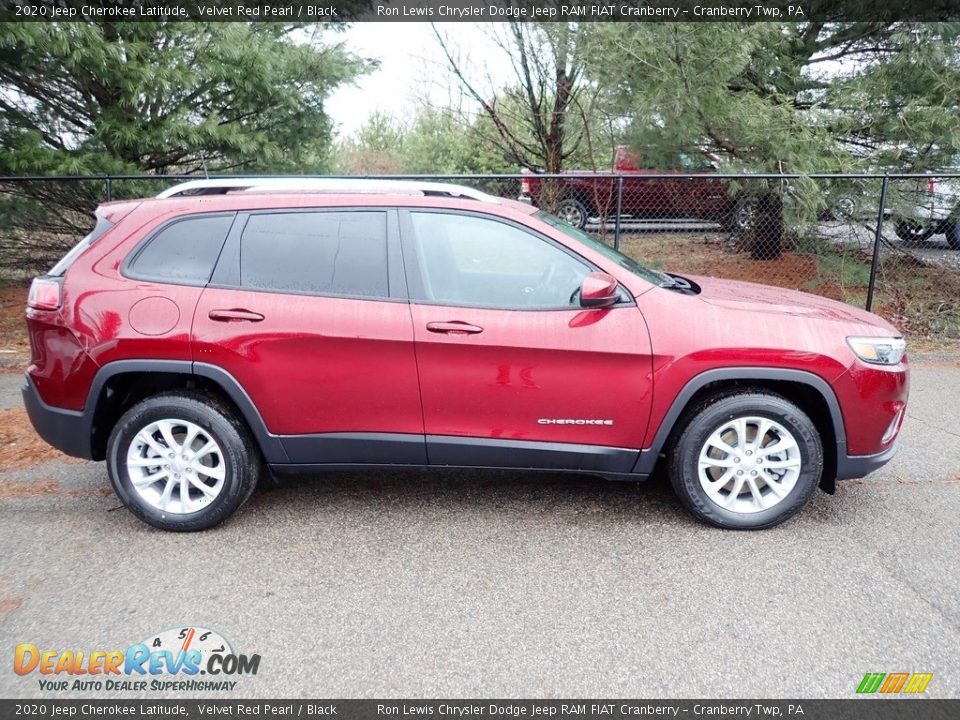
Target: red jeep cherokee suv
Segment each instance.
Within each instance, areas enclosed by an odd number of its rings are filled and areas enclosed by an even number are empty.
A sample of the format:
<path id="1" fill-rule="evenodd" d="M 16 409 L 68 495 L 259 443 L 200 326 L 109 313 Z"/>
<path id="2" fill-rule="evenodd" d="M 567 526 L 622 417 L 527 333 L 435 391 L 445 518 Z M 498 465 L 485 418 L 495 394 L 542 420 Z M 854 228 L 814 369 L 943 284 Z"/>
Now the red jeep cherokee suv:
<path id="1" fill-rule="evenodd" d="M 868 312 L 815 296 L 760 285 L 655 272 L 534 207 L 456 186 L 423 183 L 262 179 L 193 181 L 150 199 L 110 203 L 99 208 L 96 228 L 31 288 L 27 317 L 33 354 L 22 392 L 32 424 L 44 439 L 67 454 L 106 462 L 113 488 L 130 510 L 152 526 L 179 531 L 207 529 L 229 517 L 251 494 L 261 474 L 379 466 L 443 466 L 570 471 L 631 480 L 645 479 L 662 462 L 681 501 L 701 520 L 726 528 L 766 528 L 797 513 L 818 485 L 832 493 L 835 478 L 862 477 L 893 457 L 909 388 L 903 340 L 893 326 Z"/>

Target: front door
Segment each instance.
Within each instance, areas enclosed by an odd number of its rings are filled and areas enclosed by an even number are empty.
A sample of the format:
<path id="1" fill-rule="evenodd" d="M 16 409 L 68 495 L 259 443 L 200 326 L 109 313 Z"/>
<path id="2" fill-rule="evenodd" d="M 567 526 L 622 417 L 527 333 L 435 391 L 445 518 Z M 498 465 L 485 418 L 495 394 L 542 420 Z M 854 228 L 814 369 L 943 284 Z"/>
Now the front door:
<path id="1" fill-rule="evenodd" d="M 597 268 L 557 243 L 526 228 L 501 219 L 469 213 L 417 210 L 402 213 L 404 258 L 411 286 L 411 305 L 428 455 L 431 464 L 503 467 L 538 467 L 627 472 L 633 467 L 647 424 L 651 394 L 649 338 L 641 314 L 624 290 L 624 301 L 613 308 L 591 310 L 580 308 L 578 293 L 583 277 Z"/>

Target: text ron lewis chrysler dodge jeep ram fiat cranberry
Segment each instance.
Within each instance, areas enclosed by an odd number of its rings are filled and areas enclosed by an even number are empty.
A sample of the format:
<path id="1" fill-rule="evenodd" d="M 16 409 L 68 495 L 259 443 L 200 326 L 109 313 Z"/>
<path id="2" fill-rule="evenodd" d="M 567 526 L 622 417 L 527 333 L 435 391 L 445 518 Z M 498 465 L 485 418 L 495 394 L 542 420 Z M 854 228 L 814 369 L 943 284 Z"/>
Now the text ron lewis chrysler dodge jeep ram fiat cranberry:
<path id="1" fill-rule="evenodd" d="M 662 464 L 683 504 L 699 518 L 723 528 L 765 528 L 797 512 L 819 485 L 830 493 L 837 478 L 862 477 L 893 457 L 909 391 L 904 342 L 895 328 L 875 315 L 826 298 L 753 284 L 655 272 L 536 208 L 457 186 L 422 183 L 265 179 L 193 181 L 150 199 L 109 203 L 98 209 L 96 229 L 32 286 L 27 313 L 32 353 L 22 392 L 30 418 L 42 438 L 69 455 L 105 461 L 116 494 L 143 521 L 168 530 L 200 530 L 222 522 L 248 499 L 262 474 L 350 467 L 443 466 L 572 471 L 617 479 L 642 480 Z"/>

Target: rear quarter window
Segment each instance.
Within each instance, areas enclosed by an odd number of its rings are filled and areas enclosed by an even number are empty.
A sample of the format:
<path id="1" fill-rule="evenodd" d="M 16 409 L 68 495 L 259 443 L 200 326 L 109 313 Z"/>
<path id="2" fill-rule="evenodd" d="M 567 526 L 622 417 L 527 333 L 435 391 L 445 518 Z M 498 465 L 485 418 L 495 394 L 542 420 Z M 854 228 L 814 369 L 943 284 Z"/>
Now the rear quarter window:
<path id="1" fill-rule="evenodd" d="M 113 224 L 103 216 L 97 214 L 96 224 L 93 230 L 87 235 L 59 260 L 51 269 L 48 273 L 48 276 L 62 277 L 77 258 L 98 239 L 113 227 Z"/>
<path id="2" fill-rule="evenodd" d="M 226 215 L 197 216 L 177 220 L 163 227 L 138 248 L 127 264 L 124 274 L 132 278 L 180 284 L 206 284 L 209 280 L 234 217 L 233 213 Z"/>

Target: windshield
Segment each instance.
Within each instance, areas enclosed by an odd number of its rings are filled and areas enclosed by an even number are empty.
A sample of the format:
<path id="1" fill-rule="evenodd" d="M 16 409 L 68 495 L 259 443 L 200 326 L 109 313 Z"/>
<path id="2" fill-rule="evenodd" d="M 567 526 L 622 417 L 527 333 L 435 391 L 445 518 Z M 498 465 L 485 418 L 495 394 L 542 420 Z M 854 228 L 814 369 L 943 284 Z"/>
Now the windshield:
<path id="1" fill-rule="evenodd" d="M 585 244 L 634 274 L 658 286 L 670 281 L 670 277 L 658 271 L 647 268 L 617 250 L 584 232 L 575 228 L 556 217 L 543 211 L 538 211 L 536 217 L 569 236 Z"/>

